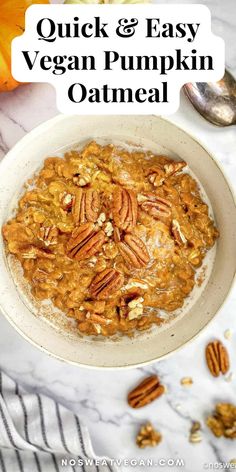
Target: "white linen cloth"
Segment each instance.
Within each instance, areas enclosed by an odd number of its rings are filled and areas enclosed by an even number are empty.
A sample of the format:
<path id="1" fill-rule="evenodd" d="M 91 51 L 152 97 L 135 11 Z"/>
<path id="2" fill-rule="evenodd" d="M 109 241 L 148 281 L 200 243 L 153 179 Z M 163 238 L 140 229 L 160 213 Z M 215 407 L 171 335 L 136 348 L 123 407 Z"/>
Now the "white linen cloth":
<path id="1" fill-rule="evenodd" d="M 108 458 L 99 458 L 94 454 L 87 428 L 81 424 L 78 416 L 51 398 L 40 394 L 28 392 L 6 374 L 0 371 L 0 472 L 7 472 L 94 472 L 112 472 L 117 470 L 110 462 Z"/>

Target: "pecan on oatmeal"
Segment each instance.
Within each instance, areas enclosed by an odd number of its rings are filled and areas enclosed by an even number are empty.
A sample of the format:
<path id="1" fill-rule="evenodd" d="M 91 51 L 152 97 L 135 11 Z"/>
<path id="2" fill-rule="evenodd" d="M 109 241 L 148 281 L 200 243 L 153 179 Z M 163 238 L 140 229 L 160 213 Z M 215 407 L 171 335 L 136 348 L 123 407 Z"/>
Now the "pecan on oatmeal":
<path id="1" fill-rule="evenodd" d="M 207 205 L 202 199 L 198 184 L 186 169 L 186 163 L 143 151 L 128 151 L 113 145 L 101 145 L 92 141 L 81 150 L 72 150 L 61 157 L 50 157 L 45 160 L 42 169 L 33 179 L 33 184 L 20 198 L 14 217 L 3 225 L 3 232 L 6 248 L 20 263 L 33 295 L 38 300 L 49 300 L 70 318 L 74 319 L 80 333 L 87 335 L 111 336 L 119 332 L 130 336 L 137 330 L 141 331 L 164 322 L 164 317 L 159 316 L 159 310 L 173 312 L 182 307 L 185 300 L 197 283 L 196 270 L 201 266 L 207 252 L 214 244 L 219 234 L 209 214 Z"/>

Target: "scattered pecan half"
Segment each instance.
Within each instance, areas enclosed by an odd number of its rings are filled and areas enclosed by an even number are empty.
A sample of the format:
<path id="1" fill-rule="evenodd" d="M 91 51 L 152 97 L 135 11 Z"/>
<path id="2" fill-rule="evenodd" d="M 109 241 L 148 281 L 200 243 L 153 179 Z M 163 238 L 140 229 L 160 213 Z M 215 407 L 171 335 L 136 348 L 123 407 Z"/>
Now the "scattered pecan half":
<path id="1" fill-rule="evenodd" d="M 229 369 L 230 365 L 228 353 L 224 345 L 219 340 L 215 340 L 215 341 L 209 343 L 206 347 L 205 356 L 206 354 L 206 360 L 209 370 L 214 377 L 218 377 L 221 372 L 223 375 L 227 373 Z"/>
<path id="2" fill-rule="evenodd" d="M 116 187 L 113 193 L 113 216 L 115 225 L 119 228 L 126 231 L 131 231 L 135 227 L 137 219 L 137 199 L 135 193 L 131 190 L 119 187 Z"/>
<path id="3" fill-rule="evenodd" d="M 129 266 L 138 269 L 146 266 L 150 259 L 147 249 L 143 241 L 135 235 L 130 234 L 126 234 L 123 241 L 118 243 L 119 250 L 125 261 Z"/>
<path id="4" fill-rule="evenodd" d="M 159 378 L 155 375 L 152 375 L 143 380 L 139 385 L 128 394 L 128 401 L 129 405 L 133 408 L 139 408 L 144 406 L 150 403 L 163 394 L 165 390 L 164 386 L 160 382 Z"/>
<path id="5" fill-rule="evenodd" d="M 154 429 L 153 425 L 149 422 L 146 423 L 146 424 L 141 427 L 138 434 L 136 438 L 136 443 L 139 448 L 151 447 L 155 447 L 156 446 L 160 443 L 162 439 L 162 435 L 157 431 Z"/>
<path id="6" fill-rule="evenodd" d="M 173 221 L 172 219 L 171 230 L 171 231 L 175 240 L 175 241 L 179 246 L 183 246 L 187 244 L 187 240 L 181 230 L 179 222 L 175 219 Z"/>
<path id="7" fill-rule="evenodd" d="M 102 230 L 96 231 L 93 223 L 85 223 L 84 225 L 80 226 L 73 231 L 71 237 L 68 242 L 67 247 L 67 254 L 70 258 L 74 258 L 80 261 L 80 260 L 89 258 L 101 249 L 106 237 L 104 232 Z"/>
<path id="8" fill-rule="evenodd" d="M 157 219 L 167 218 L 171 216 L 171 209 L 172 205 L 171 204 L 168 200 L 153 194 L 144 194 L 143 197 L 143 201 L 140 202 L 140 208 L 154 218 Z"/>
<path id="9" fill-rule="evenodd" d="M 114 269 L 106 269 L 101 272 L 95 276 L 90 286 L 90 293 L 92 297 L 98 299 L 98 300 L 102 299 L 106 299 L 121 288 L 124 282 L 124 275 Z"/>
<path id="10" fill-rule="evenodd" d="M 76 190 L 75 199 L 72 212 L 74 220 L 76 224 L 83 224 L 87 222 L 94 222 L 97 220 L 100 208 L 100 198 L 99 194 L 96 190 L 90 189 L 85 190 L 85 189 L 80 188 Z"/>

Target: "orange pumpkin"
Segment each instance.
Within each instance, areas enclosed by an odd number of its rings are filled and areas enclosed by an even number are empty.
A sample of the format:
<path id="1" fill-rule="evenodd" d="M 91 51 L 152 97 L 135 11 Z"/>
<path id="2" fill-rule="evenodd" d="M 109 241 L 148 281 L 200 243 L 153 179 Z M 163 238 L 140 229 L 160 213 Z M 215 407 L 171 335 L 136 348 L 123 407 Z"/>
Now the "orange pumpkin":
<path id="1" fill-rule="evenodd" d="M 21 35 L 24 30 L 24 21 L 25 11 L 31 4 L 48 4 L 49 0 L 0 0 L 0 91 L 9 91 L 14 89 L 21 84 L 14 79 L 11 74 L 11 42 L 14 37 Z"/>

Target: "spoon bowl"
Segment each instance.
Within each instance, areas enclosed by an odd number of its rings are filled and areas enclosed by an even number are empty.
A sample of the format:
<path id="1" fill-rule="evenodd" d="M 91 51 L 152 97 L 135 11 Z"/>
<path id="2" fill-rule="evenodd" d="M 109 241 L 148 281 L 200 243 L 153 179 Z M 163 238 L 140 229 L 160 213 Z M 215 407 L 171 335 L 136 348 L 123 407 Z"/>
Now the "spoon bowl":
<path id="1" fill-rule="evenodd" d="M 217 82 L 204 83 L 198 82 L 185 84 L 183 88 L 185 93 L 197 111 L 207 120 L 216 125 L 224 127 L 236 124 L 236 81 L 232 75 L 227 71 L 226 71 L 223 78 Z"/>

